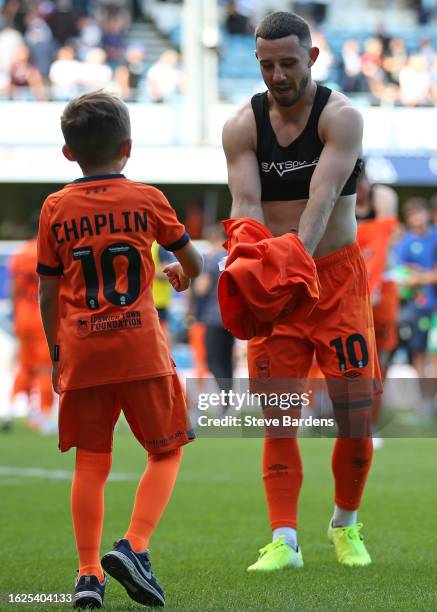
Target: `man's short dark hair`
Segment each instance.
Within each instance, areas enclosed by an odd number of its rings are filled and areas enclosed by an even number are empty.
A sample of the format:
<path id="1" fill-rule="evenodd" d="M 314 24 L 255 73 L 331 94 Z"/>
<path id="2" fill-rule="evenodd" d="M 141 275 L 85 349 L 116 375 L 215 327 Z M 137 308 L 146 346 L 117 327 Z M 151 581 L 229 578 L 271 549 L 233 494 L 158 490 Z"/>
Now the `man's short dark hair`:
<path id="1" fill-rule="evenodd" d="M 312 46 L 310 29 L 307 22 L 299 16 L 289 12 L 279 11 L 266 15 L 258 25 L 255 31 L 255 38 L 262 38 L 268 40 L 272 40 L 294 35 L 297 37 L 301 46 Z"/>
<path id="2" fill-rule="evenodd" d="M 117 97 L 109 93 L 100 90 L 79 96 L 71 100 L 64 109 L 61 119 L 61 127 L 66 144 L 80 165 L 92 168 L 111 161 L 116 158 L 121 145 L 130 139 L 131 134 L 129 113 L 126 105 Z"/>

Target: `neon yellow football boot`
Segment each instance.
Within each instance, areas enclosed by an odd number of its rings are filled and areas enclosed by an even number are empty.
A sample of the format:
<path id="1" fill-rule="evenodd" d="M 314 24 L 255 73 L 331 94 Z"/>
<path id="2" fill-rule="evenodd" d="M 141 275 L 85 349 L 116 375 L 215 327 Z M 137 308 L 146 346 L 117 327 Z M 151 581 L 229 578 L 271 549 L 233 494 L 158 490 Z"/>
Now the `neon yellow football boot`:
<path id="1" fill-rule="evenodd" d="M 284 569 L 299 568 L 303 567 L 303 560 L 300 548 L 296 551 L 290 546 L 285 543 L 285 536 L 282 536 L 259 550 L 260 555 L 257 561 L 252 565 L 247 568 L 247 571 L 260 571 L 267 572 L 280 570 Z"/>
<path id="2" fill-rule="evenodd" d="M 371 558 L 364 544 L 363 537 L 360 532 L 363 526 L 363 523 L 357 523 L 351 526 L 334 528 L 331 521 L 328 528 L 328 538 L 335 548 L 336 555 L 339 563 L 349 567 L 364 566 L 371 564 Z"/>

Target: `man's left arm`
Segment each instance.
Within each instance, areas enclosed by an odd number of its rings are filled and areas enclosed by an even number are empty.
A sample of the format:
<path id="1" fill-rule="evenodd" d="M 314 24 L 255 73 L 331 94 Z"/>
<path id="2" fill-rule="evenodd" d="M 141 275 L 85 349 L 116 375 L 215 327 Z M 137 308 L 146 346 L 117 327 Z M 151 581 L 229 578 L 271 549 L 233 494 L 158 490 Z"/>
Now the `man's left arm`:
<path id="1" fill-rule="evenodd" d="M 325 144 L 310 183 L 309 199 L 300 220 L 298 235 L 308 252 L 312 255 L 325 232 L 331 213 L 344 185 L 351 174 L 357 160 L 361 153 L 362 144 L 363 122 L 360 113 L 352 107 L 346 106 L 339 109 L 329 122 L 326 129 Z"/>

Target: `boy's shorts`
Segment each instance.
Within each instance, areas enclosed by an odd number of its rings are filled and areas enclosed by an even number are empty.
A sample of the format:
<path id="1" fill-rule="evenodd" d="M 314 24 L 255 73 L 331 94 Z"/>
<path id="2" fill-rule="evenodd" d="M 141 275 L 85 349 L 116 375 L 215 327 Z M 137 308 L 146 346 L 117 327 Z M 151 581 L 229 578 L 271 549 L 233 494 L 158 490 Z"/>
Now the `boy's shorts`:
<path id="1" fill-rule="evenodd" d="M 248 360 L 251 389 L 260 389 L 262 384 L 253 384 L 253 380 L 266 383 L 268 379 L 279 381 L 295 379 L 297 383 L 307 378 L 315 355 L 319 366 L 327 381 L 334 407 L 345 408 L 361 407 L 372 402 L 373 395 L 381 392 L 380 372 L 377 356 L 371 303 L 365 264 L 358 245 L 352 244 L 315 260 L 321 288 L 320 299 L 310 316 L 306 319 L 292 325 L 286 322 L 275 325 L 272 335 L 266 338 L 259 337 L 251 339 L 248 344 Z"/>
<path id="2" fill-rule="evenodd" d="M 175 374 L 166 376 L 65 391 L 60 395 L 59 420 L 59 448 L 63 452 L 75 447 L 96 452 L 111 452 L 114 427 L 122 410 L 133 433 L 142 446 L 151 454 L 163 453 L 175 449 L 192 441 L 195 437 L 189 420 L 185 398 L 178 376 Z"/>
<path id="3" fill-rule="evenodd" d="M 400 312 L 401 318 L 401 334 L 406 340 L 409 349 L 413 354 L 420 353 L 425 353 L 430 350 L 430 333 L 432 333 L 433 319 L 433 313 L 432 309 L 419 307 L 413 300 L 402 303 Z"/>
<path id="4" fill-rule="evenodd" d="M 373 306 L 373 312 L 377 351 L 391 351 L 395 350 L 398 344 L 399 297 L 397 284 L 393 281 L 382 281 L 381 290 L 379 302 Z"/>

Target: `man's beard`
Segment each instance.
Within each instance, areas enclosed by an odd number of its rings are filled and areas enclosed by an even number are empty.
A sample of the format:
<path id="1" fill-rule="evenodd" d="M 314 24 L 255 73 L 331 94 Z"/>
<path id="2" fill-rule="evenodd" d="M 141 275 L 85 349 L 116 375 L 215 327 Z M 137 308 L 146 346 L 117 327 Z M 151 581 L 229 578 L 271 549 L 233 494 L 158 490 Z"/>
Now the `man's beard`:
<path id="1" fill-rule="evenodd" d="M 293 96 L 289 98 L 280 98 L 276 97 L 275 92 L 271 92 L 273 97 L 278 105 L 284 107 L 290 107 L 294 105 L 302 96 L 304 91 L 308 84 L 309 80 L 309 73 L 303 76 L 300 82 L 297 90 Z"/>

